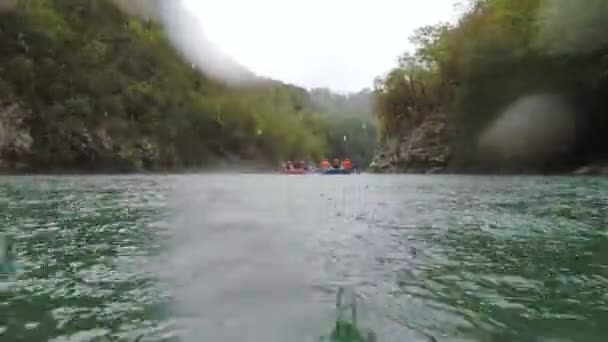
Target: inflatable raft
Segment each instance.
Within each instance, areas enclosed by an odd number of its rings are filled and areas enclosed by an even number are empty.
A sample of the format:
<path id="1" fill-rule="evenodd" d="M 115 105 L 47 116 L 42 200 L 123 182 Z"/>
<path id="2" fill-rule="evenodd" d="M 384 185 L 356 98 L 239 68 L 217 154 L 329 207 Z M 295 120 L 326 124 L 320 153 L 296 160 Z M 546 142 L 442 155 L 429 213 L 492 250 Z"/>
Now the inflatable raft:
<path id="1" fill-rule="evenodd" d="M 360 171 L 353 169 L 342 169 L 344 168 L 337 169 L 331 168 L 329 169 L 323 170 L 319 170 L 318 173 L 324 175 L 339 175 L 358 174 L 359 172 Z"/>

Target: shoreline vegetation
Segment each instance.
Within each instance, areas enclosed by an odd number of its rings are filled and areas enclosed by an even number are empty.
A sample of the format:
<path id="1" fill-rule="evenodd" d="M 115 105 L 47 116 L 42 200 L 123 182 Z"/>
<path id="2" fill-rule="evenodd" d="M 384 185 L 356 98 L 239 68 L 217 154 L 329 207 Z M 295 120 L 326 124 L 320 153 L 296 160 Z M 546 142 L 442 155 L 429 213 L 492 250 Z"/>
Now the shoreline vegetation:
<path id="1" fill-rule="evenodd" d="M 381 122 L 381 146 L 370 168 L 376 172 L 530 174 L 608 174 L 608 147 L 605 136 L 608 125 L 608 39 L 605 33 L 608 28 L 608 2 L 600 0 L 580 2 L 565 0 L 469 0 L 462 5 L 460 18 L 454 24 L 442 23 L 419 28 L 409 40 L 416 46 L 415 52 L 401 55 L 396 67 L 383 77 L 377 79 L 374 88 L 374 112 Z"/>
<path id="2" fill-rule="evenodd" d="M 333 93 L 326 89 L 306 89 L 257 76 L 232 62 L 233 76 L 247 81 L 237 87 L 204 72 L 203 67 L 190 63 L 168 38 L 168 33 L 160 22 L 126 13 L 118 0 L 71 1 L 49 0 L 24 0 L 6 3 L 0 10 L 0 169 L 5 173 L 62 173 L 76 171 L 83 173 L 127 173 L 221 168 L 223 164 L 254 164 L 271 167 L 286 159 L 313 159 L 349 155 L 358 164 L 367 164 L 373 155 L 376 139 L 376 124 L 371 115 L 371 90 L 345 95 Z M 223 66 L 232 64 L 204 37 L 196 36 L 197 48 L 211 59 L 221 59 Z M 188 11 L 177 6 L 174 14 L 193 23 L 198 22 Z M 349 136 L 348 144 L 344 143 L 343 136 Z"/>
<path id="3" fill-rule="evenodd" d="M 223 83 L 185 59 L 168 39 L 162 23 L 126 12 L 117 0 L 64 1 L 56 0 L 22 0 L 2 3 L 0 12 L 0 174 L 72 174 L 185 173 L 230 170 L 274 170 L 282 160 L 350 157 L 356 167 L 379 173 L 526 174 L 608 174 L 608 145 L 603 134 L 608 131 L 608 42 L 608 1 L 592 0 L 581 4 L 566 0 L 468 0 L 460 7 L 461 17 L 453 24 L 442 23 L 420 27 L 410 39 L 417 50 L 401 55 L 395 68 L 374 82 L 373 88 L 342 96 L 324 88 L 310 90 L 257 76 L 220 55 L 204 37 L 196 37 L 210 58 L 233 64 L 236 79 L 256 80 L 240 87 Z M 184 8 L 178 15 L 195 22 Z"/>

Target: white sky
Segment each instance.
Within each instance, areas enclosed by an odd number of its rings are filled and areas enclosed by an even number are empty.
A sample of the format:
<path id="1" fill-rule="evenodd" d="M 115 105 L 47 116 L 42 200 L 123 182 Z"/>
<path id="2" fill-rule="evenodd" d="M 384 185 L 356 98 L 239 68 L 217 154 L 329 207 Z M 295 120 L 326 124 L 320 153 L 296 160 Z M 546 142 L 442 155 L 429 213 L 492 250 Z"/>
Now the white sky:
<path id="1" fill-rule="evenodd" d="M 328 87 L 337 91 L 357 91 L 365 87 L 371 87 L 374 78 L 386 72 L 396 64 L 397 57 L 406 50 L 412 50 L 408 38 L 417 27 L 442 21 L 453 21 L 456 17 L 455 0 L 209 0 L 182 0 L 200 18 L 207 37 L 236 60 L 257 74 L 306 87 Z"/>

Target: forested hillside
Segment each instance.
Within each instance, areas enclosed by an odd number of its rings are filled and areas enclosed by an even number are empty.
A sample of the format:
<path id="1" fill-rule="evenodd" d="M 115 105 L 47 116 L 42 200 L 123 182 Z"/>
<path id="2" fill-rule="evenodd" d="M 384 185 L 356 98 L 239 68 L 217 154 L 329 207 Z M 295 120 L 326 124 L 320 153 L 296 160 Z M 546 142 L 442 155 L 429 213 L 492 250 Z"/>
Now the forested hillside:
<path id="1" fill-rule="evenodd" d="M 605 135 L 608 130 L 608 35 L 608 2 L 601 0 L 578 1 L 562 0 L 474 0 L 467 3 L 460 20 L 453 24 L 442 24 L 420 28 L 411 38 L 418 50 L 400 57 L 398 66 L 375 83 L 375 112 L 382 122 L 385 148 L 376 162 L 376 167 L 406 171 L 417 161 L 425 169 L 437 168 L 445 170 L 484 172 L 550 172 L 571 170 L 582 165 L 600 162 L 608 158 L 608 146 Z"/>
<path id="2" fill-rule="evenodd" d="M 315 88 L 310 91 L 311 100 L 322 115 L 323 119 L 328 123 L 327 140 L 332 152 L 330 156 L 342 157 L 349 157 L 357 167 L 366 167 L 372 160 L 377 144 L 377 122 L 372 115 L 372 108 L 373 94 L 368 88 L 356 93 L 338 94 L 326 88 Z"/>
<path id="3" fill-rule="evenodd" d="M 0 13 L 0 169 L 7 171 L 107 171 L 170 170 L 211 166 L 219 160 L 243 160 L 273 163 L 285 158 L 317 158 L 341 154 L 342 143 L 336 146 L 331 135 L 343 122 L 328 119 L 328 114 L 320 112 L 305 89 L 264 79 L 241 87 L 231 87 L 208 76 L 196 66 L 186 61 L 168 40 L 162 25 L 151 19 L 127 15 L 110 0 L 25 0 L 14 2 L 3 2 L 3 9 Z M 207 42 L 201 36 L 200 43 L 203 50 Z"/>

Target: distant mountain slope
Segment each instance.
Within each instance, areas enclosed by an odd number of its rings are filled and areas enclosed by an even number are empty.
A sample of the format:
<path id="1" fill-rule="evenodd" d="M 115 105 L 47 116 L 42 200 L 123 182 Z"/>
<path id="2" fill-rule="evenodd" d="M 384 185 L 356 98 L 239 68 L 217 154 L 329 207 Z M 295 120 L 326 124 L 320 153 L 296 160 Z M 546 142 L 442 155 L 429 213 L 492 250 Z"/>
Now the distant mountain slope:
<path id="1" fill-rule="evenodd" d="M 327 139 L 333 151 L 333 156 L 351 158 L 358 167 L 366 167 L 372 160 L 378 138 L 377 133 L 376 121 L 372 116 L 372 94 L 370 90 L 366 89 L 356 93 L 344 94 L 338 94 L 326 88 L 316 88 L 310 90 L 310 96 L 312 103 L 317 109 L 330 123 L 330 129 L 328 129 Z"/>
<path id="2" fill-rule="evenodd" d="M 365 89 L 357 93 L 341 94 L 333 92 L 329 89 L 325 88 L 313 88 L 310 91 L 312 101 L 318 106 L 335 115 L 351 117 L 356 117 L 361 119 L 372 120 L 372 107 L 373 95 L 370 89 Z"/>
<path id="3" fill-rule="evenodd" d="M 139 16 L 144 19 L 152 19 L 162 22 L 164 28 L 172 43 L 186 59 L 208 75 L 232 85 L 239 85 L 259 81 L 259 77 L 237 62 L 223 51 L 206 37 L 203 26 L 199 19 L 185 7 L 181 1 L 141 0 L 112 0 L 123 10 L 128 13 Z"/>
<path id="4" fill-rule="evenodd" d="M 54 0 L 22 0 L 0 12 L 0 170 L 48 171 L 59 170 L 130 171 L 144 169 L 173 169 L 208 166 L 220 159 L 249 160 L 273 162 L 286 158 L 319 157 L 331 149 L 325 137 L 327 130 L 322 116 L 314 113 L 308 93 L 303 89 L 264 79 L 248 82 L 243 87 L 231 88 L 200 72 L 180 56 L 196 50 L 214 56 L 199 61 L 216 66 L 215 60 L 221 61 L 226 68 L 213 69 L 232 79 L 254 78 L 253 74 L 232 64 L 202 38 L 200 46 L 181 46 L 179 38 L 174 44 L 181 47 L 182 53 L 177 53 L 166 38 L 168 29 L 152 20 L 127 15 L 109 0 L 72 1 Z"/>

